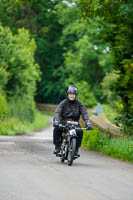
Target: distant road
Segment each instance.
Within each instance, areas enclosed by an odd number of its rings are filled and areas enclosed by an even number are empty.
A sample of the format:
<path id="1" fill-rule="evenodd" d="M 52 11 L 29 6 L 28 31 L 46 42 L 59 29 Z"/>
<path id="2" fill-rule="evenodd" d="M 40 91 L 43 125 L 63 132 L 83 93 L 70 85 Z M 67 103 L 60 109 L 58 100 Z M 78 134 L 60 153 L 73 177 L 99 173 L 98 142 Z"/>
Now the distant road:
<path id="1" fill-rule="evenodd" d="M 74 162 L 73 166 L 69 167 L 66 163 L 62 164 L 59 159 L 53 155 L 52 134 L 52 125 L 40 132 L 32 133 L 27 136 L 5 137 L 1 136 L 0 139 L 0 200 L 133 200 L 133 164 L 113 159 L 95 152 L 83 150 L 80 151 L 81 157 Z"/>

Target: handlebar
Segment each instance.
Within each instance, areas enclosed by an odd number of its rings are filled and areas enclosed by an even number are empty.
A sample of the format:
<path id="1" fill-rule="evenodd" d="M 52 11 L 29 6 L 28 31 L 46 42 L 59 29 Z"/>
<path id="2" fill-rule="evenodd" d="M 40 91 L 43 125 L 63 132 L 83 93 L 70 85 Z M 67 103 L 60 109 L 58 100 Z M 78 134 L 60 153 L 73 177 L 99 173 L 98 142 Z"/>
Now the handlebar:
<path id="1" fill-rule="evenodd" d="M 87 128 L 76 128 L 75 126 L 73 127 L 77 130 L 87 130 Z M 59 127 L 66 128 L 67 128 L 67 126 L 60 124 L 59 123 Z M 72 126 L 73 126 L 73 125 L 72 124 Z"/>

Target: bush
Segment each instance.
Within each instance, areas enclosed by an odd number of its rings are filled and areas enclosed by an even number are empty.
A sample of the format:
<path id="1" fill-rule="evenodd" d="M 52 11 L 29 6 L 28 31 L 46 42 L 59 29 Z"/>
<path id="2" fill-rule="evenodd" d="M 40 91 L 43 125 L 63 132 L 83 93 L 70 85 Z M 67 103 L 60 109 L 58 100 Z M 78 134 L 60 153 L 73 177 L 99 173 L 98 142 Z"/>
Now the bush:
<path id="1" fill-rule="evenodd" d="M 0 135 L 14 135 L 12 134 L 16 131 L 18 131 L 18 127 L 20 127 L 21 123 L 18 119 L 14 118 L 10 118 L 9 120 L 5 121 L 0 121 Z"/>
<path id="2" fill-rule="evenodd" d="M 132 152 L 133 146 L 133 138 L 110 138 L 108 134 L 107 133 L 105 134 L 102 133 L 97 129 L 93 130 L 88 132 L 89 131 L 85 131 L 84 133 L 82 143 L 82 147 L 84 147 L 91 150 L 96 150 L 102 153 L 110 156 L 116 158 L 133 162 L 133 150 Z"/>
<path id="3" fill-rule="evenodd" d="M 35 114 L 35 119 L 33 123 L 28 122 L 26 121 L 22 122 L 18 119 L 14 118 L 10 118 L 9 120 L 5 121 L 0 121 L 0 135 L 10 135 L 23 134 L 27 133 L 31 131 L 35 131 L 43 128 L 49 124 L 49 119 L 42 114 L 43 113 L 37 112 Z"/>
<path id="4" fill-rule="evenodd" d="M 122 70 L 120 76 L 116 85 L 116 90 L 121 98 L 122 99 L 122 103 L 123 107 L 121 111 L 120 115 L 117 119 L 117 125 L 119 125 L 122 129 L 123 127 L 123 132 L 129 135 L 133 135 L 133 59 L 126 59 L 122 61 L 122 67 L 121 65 Z"/>
<path id="5" fill-rule="evenodd" d="M 35 64 L 34 56 L 36 48 L 36 45 L 34 40 L 30 38 L 30 35 L 28 31 L 24 29 L 20 29 L 19 28 L 18 33 L 19 34 L 13 35 L 9 28 L 4 28 L 0 26 L 0 64 L 1 71 L 0 69 L 0 74 L 3 74 L 2 83 L 4 87 L 7 97 L 11 97 L 13 96 L 16 100 L 16 97 L 23 97 L 23 95 L 25 95 L 29 96 L 29 98 L 33 96 L 35 92 L 36 88 L 36 80 L 38 80 L 40 75 L 39 69 L 39 65 Z"/>
<path id="6" fill-rule="evenodd" d="M 83 141 L 82 142 L 82 146 L 88 148 L 92 150 L 98 149 L 98 145 L 99 146 L 101 142 L 100 138 L 101 138 L 100 132 L 97 130 L 99 129 L 95 129 L 91 131 L 84 131 Z"/>
<path id="7" fill-rule="evenodd" d="M 4 89 L 4 87 L 7 83 L 9 78 L 9 74 L 6 70 L 6 67 L 1 66 L 0 69 L 0 87 L 1 85 Z"/>
<path id="8" fill-rule="evenodd" d="M 125 134 L 129 135 L 133 135 L 133 114 L 128 113 L 124 112 L 120 112 L 122 113 L 116 118 L 116 125 L 122 128 L 122 132 Z"/>
<path id="9" fill-rule="evenodd" d="M 3 95 L 1 89 L 0 92 L 0 120 L 6 120 L 4 119 L 8 118 L 9 112 L 9 110 L 7 102 L 4 93 Z"/>
<path id="10" fill-rule="evenodd" d="M 25 97 L 21 98 L 20 100 L 20 98 L 16 99 L 17 100 L 11 99 L 10 98 L 9 102 L 11 113 L 11 117 L 16 118 L 23 122 L 24 121 L 33 122 L 35 118 L 35 112 L 36 112 L 34 100 L 30 98 L 31 99 L 29 99 Z"/>
<path id="11" fill-rule="evenodd" d="M 10 124 L 11 125 L 14 121 L 14 119 L 22 122 L 26 121 L 29 122 L 33 122 L 35 118 L 35 114 L 36 110 L 35 111 L 34 97 L 36 89 L 36 81 L 40 79 L 40 74 L 39 65 L 35 63 L 34 54 L 35 54 L 36 46 L 34 39 L 31 39 L 28 31 L 24 29 L 19 29 L 17 35 L 13 35 L 10 29 L 6 27 L 2 27 L 0 24 L 0 86 L 4 92 L 5 96 L 0 92 L 0 120 L 3 121 L 6 117 L 11 118 L 6 124 L 6 125 Z M 13 122 L 12 121 L 13 118 Z"/>

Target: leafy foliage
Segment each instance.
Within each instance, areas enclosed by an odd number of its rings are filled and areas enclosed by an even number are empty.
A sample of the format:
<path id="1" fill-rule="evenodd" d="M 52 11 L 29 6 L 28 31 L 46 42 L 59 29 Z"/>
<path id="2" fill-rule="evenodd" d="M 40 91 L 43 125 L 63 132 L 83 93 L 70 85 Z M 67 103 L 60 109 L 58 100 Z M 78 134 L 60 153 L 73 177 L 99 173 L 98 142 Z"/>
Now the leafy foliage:
<path id="1" fill-rule="evenodd" d="M 8 106 L 7 101 L 4 94 L 3 93 L 1 89 L 0 90 L 0 120 L 4 120 L 7 119 L 8 116 L 10 111 L 9 110 Z"/>
<path id="2" fill-rule="evenodd" d="M 110 157 L 118 158 L 123 160 L 127 160 L 133 162 L 133 151 L 132 153 L 133 142 L 132 138 L 110 138 L 108 134 L 104 134 L 99 131 L 98 129 L 95 129 L 91 131 L 84 131 L 84 134 L 82 143 L 82 147 L 84 147 L 91 150 L 95 150 L 107 155 L 112 156 Z"/>
<path id="3" fill-rule="evenodd" d="M 37 64 L 34 64 L 34 58 L 35 44 L 34 40 L 30 40 L 30 37 L 28 32 L 23 29 L 19 30 L 19 31 L 18 35 L 13 36 L 11 32 L 8 28 L 3 28 L 1 25 L 0 30 L 0 47 L 1 45 L 0 51 L 1 61 L 0 59 L 1 72 L 3 72 L 3 78 L 1 82 L 1 85 L 3 82 L 3 86 L 6 92 L 8 97 L 14 96 L 19 97 L 17 96 L 29 95 L 33 96 L 34 93 L 36 89 L 36 85 L 35 81 L 39 78 L 39 68 Z"/>
<path id="4" fill-rule="evenodd" d="M 132 125 L 133 118 L 132 101 L 133 95 L 132 97 L 133 92 L 132 87 L 133 80 L 132 73 L 132 65 L 133 61 L 132 57 L 133 53 L 133 19 L 132 21 L 133 15 L 133 2 L 130 0 L 124 1 L 114 0 L 112 1 L 108 0 L 104 1 L 100 0 L 94 0 L 93 3 L 89 0 L 80 0 L 79 5 L 83 14 L 83 17 L 88 19 L 88 23 L 93 18 L 98 17 L 102 18 L 105 26 L 102 26 L 103 32 L 102 36 L 105 42 L 109 42 L 114 56 L 114 62 L 115 70 L 119 72 L 119 76 L 113 89 L 115 89 L 117 94 L 121 98 L 123 106 L 120 117 L 118 119 L 118 124 L 123 127 L 125 132 L 132 134 L 132 130 L 133 124 Z"/>
<path id="5" fill-rule="evenodd" d="M 0 20 L 3 26 L 9 26 L 14 34 L 9 33 L 8 29 L 4 29 L 6 37 L 2 39 L 5 43 L 5 47 L 1 41 L 0 53 L 8 57 L 1 61 L 0 72 L 0 82 L 2 90 L 6 90 L 7 98 L 15 95 L 18 96 L 25 93 L 32 96 L 35 94 L 36 85 L 34 80 L 39 80 L 37 73 L 32 70 L 33 64 L 38 72 L 38 68 L 32 56 L 35 54 L 35 59 L 41 68 L 41 81 L 37 83 L 37 88 L 36 99 L 38 102 L 53 103 L 57 103 L 65 97 L 65 89 L 68 84 L 74 84 L 78 86 L 81 93 L 80 98 L 86 106 L 93 106 L 94 102 L 108 103 L 111 101 L 114 108 L 121 107 L 121 114 L 117 123 L 128 132 L 132 133 L 132 121 L 133 117 L 132 100 L 132 90 L 133 76 L 132 78 L 133 32 L 132 28 L 133 26 L 133 4 L 132 0 L 111 0 L 66 0 L 68 1 L 56 0 L 52 1 L 46 0 L 42 0 L 38 1 L 34 0 L 14 0 L 8 1 L 0 0 Z M 22 28 L 18 35 L 18 29 L 23 27 L 28 29 L 29 33 Z M 34 40 L 30 40 L 30 36 L 35 39 L 37 45 L 36 49 Z M 9 50 L 5 49 L 7 44 Z M 10 40 L 6 39 L 10 36 Z M 33 63 L 31 67 L 29 63 Z M 16 46 L 16 49 L 11 46 Z M 29 70 L 22 70 L 26 68 Z M 20 48 L 23 46 L 23 50 Z M 20 66 L 18 69 L 18 63 Z M 34 79 L 32 73 L 34 73 Z M 29 74 L 32 74 L 31 78 Z M 84 94 L 86 98 L 83 98 Z"/>
<path id="6" fill-rule="evenodd" d="M 80 102 L 84 102 L 84 105 L 89 108 L 93 108 L 97 103 L 96 99 L 95 99 L 94 95 L 90 89 L 90 87 L 87 82 L 83 81 L 79 82 L 81 83 L 76 83 L 75 85 L 78 89 L 78 94 L 79 92 L 78 97 L 78 99 L 82 101 Z"/>
<path id="7" fill-rule="evenodd" d="M 103 96 L 102 96 L 106 101 L 107 104 L 110 105 L 110 109 L 109 108 L 108 110 L 109 113 L 109 109 L 111 111 L 113 109 L 115 109 L 117 111 L 119 110 L 120 112 L 121 108 L 122 102 L 120 97 L 117 95 L 117 91 L 114 89 L 116 84 L 117 83 L 119 78 L 120 78 L 119 72 L 117 71 L 113 71 L 109 73 L 106 73 L 106 74 L 104 78 L 102 83 L 101 83 L 103 94 Z M 109 115 L 111 113 L 107 114 Z M 111 101 L 111 105 L 110 103 Z"/>
<path id="8" fill-rule="evenodd" d="M 19 29 L 18 34 L 13 35 L 9 28 L 4 28 L 0 25 L 0 78 L 1 76 L 0 83 L 1 90 L 0 99 L 0 119 L 3 120 L 13 117 L 22 121 L 26 120 L 31 122 L 34 121 L 34 117 L 35 109 L 34 101 L 33 99 L 35 94 L 36 88 L 36 80 L 39 79 L 40 74 L 39 67 L 34 60 L 34 55 L 36 47 L 34 39 L 30 39 L 30 34 L 24 29 Z"/>
<path id="9" fill-rule="evenodd" d="M 95 130 L 87 132 L 86 130 L 84 133 L 84 134 L 82 142 L 82 146 L 88 148 L 92 150 L 98 149 L 98 147 L 100 144 L 100 134 L 98 130 L 99 129 L 95 129 Z"/>
<path id="10" fill-rule="evenodd" d="M 94 93 L 94 97 L 100 99 L 102 94 L 100 83 L 103 79 L 105 72 L 110 72 L 112 63 L 111 58 L 111 52 L 106 52 L 106 48 L 108 44 L 104 44 L 101 38 L 97 40 L 97 36 L 100 34 L 101 30 L 97 28 L 103 21 L 99 18 L 94 19 L 89 24 L 81 19 L 80 15 L 80 10 L 77 5 L 77 1 L 72 2 L 68 2 L 59 0 L 51 1 L 44 1 L 42 0 L 38 2 L 33 0 L 33 1 L 29 3 L 24 1 L 23 4 L 17 3 L 11 3 L 7 2 L 1 6 L 0 10 L 2 14 L 1 18 L 2 24 L 10 26 L 15 34 L 18 27 L 22 26 L 29 29 L 31 34 L 35 39 L 37 44 L 36 59 L 39 64 L 40 64 L 42 73 L 41 77 L 42 77 L 41 81 L 38 85 L 38 90 L 36 98 L 37 101 L 48 103 L 59 103 L 60 100 L 65 97 L 65 90 L 67 85 L 72 82 L 74 85 L 77 81 L 86 81 L 90 86 L 90 90 Z M 4 17 L 3 17 L 5 12 L 8 14 Z M 93 49 L 98 46 L 98 50 Z M 81 70 L 80 77 L 78 76 Z M 70 69 L 74 66 L 73 70 Z M 15 16 L 12 14 L 15 13 Z"/>
<path id="11" fill-rule="evenodd" d="M 43 128 L 49 124 L 49 119 L 42 114 L 42 113 L 37 112 L 36 111 L 35 116 L 34 122 L 31 123 L 27 121 L 23 122 L 22 123 L 19 119 L 15 118 L 11 118 L 6 121 L 0 121 L 0 135 L 10 135 L 10 136 L 14 135 L 18 135 L 28 133 L 32 131 L 35 131 Z"/>
<path id="12" fill-rule="evenodd" d="M 9 26 L 15 34 L 19 28 L 23 27 L 29 30 L 31 35 L 35 40 L 37 45 L 36 56 L 36 62 L 39 63 L 42 72 L 41 77 L 41 81 L 38 83 L 36 99 L 39 102 L 52 103 L 56 103 L 65 96 L 63 95 L 65 88 L 64 84 L 62 82 L 62 74 L 58 73 L 56 75 L 54 71 L 61 65 L 62 61 L 63 63 L 62 49 L 58 43 L 60 35 L 61 35 L 62 27 L 58 22 L 57 17 L 55 13 L 54 8 L 57 3 L 62 0 L 48 1 L 50 0 L 30 1 L 25 1 L 17 0 L 19 1 L 12 0 L 12 3 L 7 1 L 5 2 L 1 1 L 0 13 L 2 13 L 0 19 L 3 25 Z M 63 92 L 60 91 L 60 87 L 64 88 Z M 55 83 L 60 86 L 56 87 L 55 88 Z"/>
<path id="13" fill-rule="evenodd" d="M 78 16 L 79 10 L 77 6 L 72 6 L 70 7 L 61 3 L 56 6 L 57 12 L 59 18 L 59 22 L 64 26 L 63 30 L 63 34 L 61 38 L 60 43 L 64 49 L 64 65 L 63 65 L 66 79 L 65 81 L 66 85 L 71 83 L 75 84 L 79 83 L 83 81 L 89 84 L 90 90 L 94 95 L 94 98 L 100 100 L 102 95 L 101 87 L 100 84 L 104 77 L 106 72 L 110 72 L 112 69 L 112 65 L 113 61 L 111 52 L 109 51 L 109 47 L 107 43 L 103 43 L 102 38 L 98 37 L 101 33 L 101 29 L 97 27 L 103 22 L 99 17 L 94 19 L 88 23 L 88 22 L 84 21 Z M 71 18 L 71 22 L 68 21 L 69 18 Z M 63 16 L 62 13 L 66 13 Z"/>

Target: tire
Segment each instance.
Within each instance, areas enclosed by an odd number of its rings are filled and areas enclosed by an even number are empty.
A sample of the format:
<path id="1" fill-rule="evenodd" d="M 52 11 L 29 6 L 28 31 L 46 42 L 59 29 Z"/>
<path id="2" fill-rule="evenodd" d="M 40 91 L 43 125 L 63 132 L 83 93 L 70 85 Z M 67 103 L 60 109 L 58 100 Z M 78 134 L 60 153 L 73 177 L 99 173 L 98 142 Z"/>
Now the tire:
<path id="1" fill-rule="evenodd" d="M 71 166 L 73 162 L 76 148 L 76 138 L 72 138 L 71 141 L 71 142 L 68 152 L 68 160 L 67 158 L 68 162 L 68 166 Z"/>
<path id="2" fill-rule="evenodd" d="M 61 155 L 60 160 L 62 162 L 64 162 L 65 158 L 64 160 L 63 150 L 63 146 L 61 146 L 61 152 L 60 150 Z"/>
<path id="3" fill-rule="evenodd" d="M 60 161 L 63 163 L 65 160 L 64 149 L 63 151 L 64 147 L 62 144 L 61 149 L 61 154 Z"/>
<path id="4" fill-rule="evenodd" d="M 63 163 L 65 159 L 62 157 L 60 159 L 62 163 Z"/>

